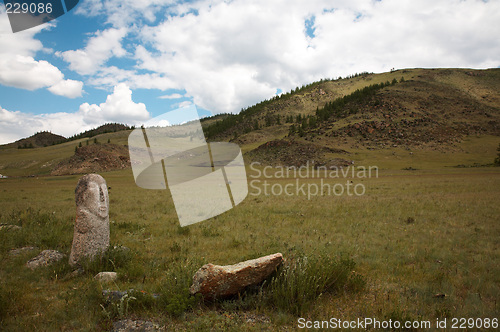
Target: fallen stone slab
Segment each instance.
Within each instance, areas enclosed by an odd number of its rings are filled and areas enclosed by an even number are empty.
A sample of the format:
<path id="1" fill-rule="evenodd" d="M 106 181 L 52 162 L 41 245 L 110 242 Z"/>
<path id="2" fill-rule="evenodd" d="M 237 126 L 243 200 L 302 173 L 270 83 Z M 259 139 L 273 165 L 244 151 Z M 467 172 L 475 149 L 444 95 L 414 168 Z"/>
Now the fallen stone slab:
<path id="1" fill-rule="evenodd" d="M 282 261 L 283 257 L 281 253 L 274 254 L 238 263 L 233 265 L 223 266 L 208 264 L 204 265 L 197 271 L 193 277 L 193 283 L 190 289 L 190 294 L 201 294 L 207 300 L 211 300 L 236 295 L 248 286 L 258 285 L 272 274 Z"/>
<path id="2" fill-rule="evenodd" d="M 64 256 L 63 254 L 55 250 L 44 250 L 37 256 L 33 258 L 26 263 L 26 267 L 27 267 L 33 270 L 41 266 L 47 266 L 57 262 L 61 260 Z"/>

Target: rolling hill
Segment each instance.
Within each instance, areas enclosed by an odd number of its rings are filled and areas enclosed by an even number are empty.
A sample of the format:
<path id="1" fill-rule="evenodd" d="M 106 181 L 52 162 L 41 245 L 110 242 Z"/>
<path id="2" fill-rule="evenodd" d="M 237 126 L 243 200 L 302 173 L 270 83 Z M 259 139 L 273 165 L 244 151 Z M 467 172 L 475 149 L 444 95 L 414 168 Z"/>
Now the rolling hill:
<path id="1" fill-rule="evenodd" d="M 500 134 L 500 69 L 480 70 L 458 69 L 408 69 L 381 74 L 359 74 L 348 78 L 316 82 L 279 98 L 266 101 L 244 110 L 240 114 L 229 116 L 205 129 L 208 137 L 213 140 L 228 140 L 240 144 L 251 160 L 272 164 L 293 165 L 302 164 L 314 154 L 318 164 L 336 164 L 335 158 L 345 158 L 345 154 L 311 153 L 311 150 L 337 149 L 349 153 L 357 154 L 372 150 L 384 156 L 389 149 L 428 153 L 433 151 L 463 154 L 478 152 L 469 150 L 470 139 L 489 138 L 476 143 L 493 156 Z M 300 152 L 294 153 L 295 159 L 290 160 L 290 154 L 276 153 L 276 145 L 289 146 L 307 146 L 308 153 Z"/>
<path id="2" fill-rule="evenodd" d="M 60 135 L 54 134 L 50 132 L 45 131 L 43 132 L 39 132 L 27 138 L 21 139 L 12 143 L 7 144 L 2 146 L 4 148 L 9 148 L 28 149 L 40 147 L 45 147 L 61 143 L 67 140 L 65 137 Z"/>
<path id="3" fill-rule="evenodd" d="M 483 164 L 491 163 L 496 155 L 496 149 L 500 141 L 500 69 L 477 70 L 467 69 L 403 69 L 380 74 L 362 73 L 343 78 L 321 80 L 264 101 L 242 110 L 239 114 L 222 114 L 201 120 L 208 141 L 231 141 L 240 145 L 247 161 L 258 161 L 264 164 L 296 166 L 313 159 L 316 165 L 340 165 L 352 162 L 372 162 L 388 168 L 400 168 L 415 165 L 423 167 Z M 78 169 L 78 158 L 73 157 L 77 146 L 95 138 L 104 144 L 109 139 L 113 144 L 126 145 L 130 128 L 114 127 L 73 136 L 73 140 L 60 144 L 30 149 L 18 149 L 15 144 L 0 146 L 0 173 L 13 176 L 50 174 L 60 162 L 66 161 L 66 167 Z M 93 153 L 102 157 L 107 147 L 103 144 L 92 148 Z M 101 165 L 100 171 L 114 168 Z M 90 160 L 80 160 L 84 164 Z"/>

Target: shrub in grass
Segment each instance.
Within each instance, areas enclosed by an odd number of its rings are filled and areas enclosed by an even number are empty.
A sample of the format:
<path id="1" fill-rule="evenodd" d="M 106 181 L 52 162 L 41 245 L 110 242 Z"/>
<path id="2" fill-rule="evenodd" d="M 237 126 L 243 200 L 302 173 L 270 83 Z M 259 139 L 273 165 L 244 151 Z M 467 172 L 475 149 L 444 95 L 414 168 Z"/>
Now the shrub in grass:
<path id="1" fill-rule="evenodd" d="M 123 319 L 127 317 L 129 313 L 137 309 L 137 298 L 134 291 L 131 291 L 122 296 L 118 301 L 101 304 L 102 311 L 103 310 L 104 317 L 111 321 L 117 319 Z"/>
<path id="2" fill-rule="evenodd" d="M 174 293 L 166 294 L 162 294 L 160 301 L 160 306 L 165 309 L 166 312 L 173 316 L 179 316 L 183 313 L 193 308 L 200 300 L 202 296 L 192 296 L 187 288 L 184 288 Z"/>
<path id="3" fill-rule="evenodd" d="M 92 258 L 84 258 L 80 263 L 85 272 L 91 275 L 94 275 L 100 272 L 114 272 L 120 269 L 127 269 L 131 264 L 133 254 L 130 250 L 119 246 L 115 246 L 111 245 L 108 250 L 98 254 Z"/>
<path id="4" fill-rule="evenodd" d="M 356 263 L 350 259 L 339 259 L 330 257 L 326 255 L 314 256 L 308 256 L 302 255 L 288 258 L 278 270 L 276 274 L 271 280 L 268 287 L 265 291 L 268 303 L 271 306 L 298 316 L 303 315 L 310 307 L 316 299 L 326 293 L 353 292 L 361 291 L 365 287 L 366 281 L 362 276 L 353 272 Z"/>
<path id="5" fill-rule="evenodd" d="M 159 290 L 160 296 L 158 303 L 160 309 L 165 311 L 173 316 L 178 316 L 196 306 L 201 301 L 201 295 L 194 296 L 190 294 L 189 289 L 191 285 L 193 275 L 202 263 L 199 259 L 193 259 L 187 258 L 184 260 L 169 263 L 169 268 L 166 272 L 166 281 Z"/>
<path id="6" fill-rule="evenodd" d="M 151 293 L 141 290 L 130 289 L 121 293 L 123 295 L 116 297 L 105 297 L 101 299 L 100 306 L 102 310 L 102 316 L 109 321 L 112 321 L 118 319 L 124 319 L 130 315 L 139 316 L 151 314 L 152 310 L 158 307 L 158 299 Z"/>

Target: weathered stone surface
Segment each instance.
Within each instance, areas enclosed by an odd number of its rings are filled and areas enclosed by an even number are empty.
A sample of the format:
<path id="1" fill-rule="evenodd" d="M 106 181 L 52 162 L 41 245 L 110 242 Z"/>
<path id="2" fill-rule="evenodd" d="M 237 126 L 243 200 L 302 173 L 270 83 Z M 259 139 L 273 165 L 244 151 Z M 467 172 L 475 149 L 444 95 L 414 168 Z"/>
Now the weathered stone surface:
<path id="1" fill-rule="evenodd" d="M 44 250 L 37 256 L 28 261 L 26 264 L 27 267 L 33 270 L 41 266 L 45 266 L 50 265 L 56 262 L 61 260 L 64 256 L 63 254 L 55 250 Z"/>
<path id="2" fill-rule="evenodd" d="M 109 200 L 106 181 L 100 175 L 94 174 L 89 174 L 82 177 L 79 181 L 75 190 L 76 212 L 76 216 L 72 248 L 69 260 L 69 265 L 77 265 L 83 257 L 88 257 L 92 258 L 100 252 L 106 251 L 109 246 Z"/>
<path id="3" fill-rule="evenodd" d="M 113 332 L 140 332 L 159 331 L 160 327 L 156 324 L 152 322 L 139 320 L 135 321 L 129 319 L 118 321 L 113 323 Z"/>
<path id="4" fill-rule="evenodd" d="M 115 272 L 101 272 L 94 276 L 95 277 L 93 278 L 102 283 L 108 283 L 114 281 L 118 278 L 118 274 Z"/>
<path id="5" fill-rule="evenodd" d="M 279 266 L 282 261 L 283 257 L 280 252 L 275 254 L 266 256 L 259 258 L 238 263 L 233 265 L 221 266 L 210 264 L 206 264 L 199 269 L 193 277 L 193 283 L 190 289 L 191 294 L 201 293 L 204 298 L 209 300 L 217 298 L 221 298 L 234 295 L 240 292 L 246 287 L 252 285 L 257 285 L 263 281 Z"/>

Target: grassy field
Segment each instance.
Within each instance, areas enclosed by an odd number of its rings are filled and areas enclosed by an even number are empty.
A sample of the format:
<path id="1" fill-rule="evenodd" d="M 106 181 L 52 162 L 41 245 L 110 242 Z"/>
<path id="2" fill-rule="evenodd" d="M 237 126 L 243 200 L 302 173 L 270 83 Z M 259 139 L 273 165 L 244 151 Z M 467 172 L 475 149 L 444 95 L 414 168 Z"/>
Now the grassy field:
<path id="1" fill-rule="evenodd" d="M 355 156 L 356 165 L 379 166 L 378 178 L 265 178 L 252 168 L 247 166 L 249 180 L 254 182 L 245 201 L 230 211 L 204 222 L 180 228 L 170 192 L 137 188 L 130 170 L 102 173 L 109 186 L 110 205 L 111 243 L 132 249 L 126 254 L 112 250 L 101 263 L 87 264 L 87 273 L 74 277 L 66 259 L 54 266 L 31 271 L 23 265 L 43 249 L 56 249 L 69 256 L 75 212 L 74 191 L 79 176 L 7 178 L 0 181 L 0 222 L 22 226 L 19 230 L 0 229 L 0 317 L 2 330 L 14 331 L 37 330 L 106 330 L 117 320 L 124 318 L 153 320 L 160 326 L 182 330 L 284 330 L 297 328 L 298 317 L 314 320 L 373 318 L 379 319 L 431 321 L 447 318 L 449 328 L 452 318 L 500 318 L 500 205 L 500 167 L 451 167 L 458 165 L 487 164 L 492 162 L 498 142 L 496 136 L 464 140 L 462 153 L 426 151 L 421 154 L 396 149 L 380 151 L 359 150 Z M 280 251 L 295 270 L 284 271 L 259 289 L 249 291 L 239 298 L 207 304 L 187 294 L 193 273 L 205 263 L 230 264 Z M 264 195 L 264 182 L 276 191 L 288 184 L 294 189 L 298 181 L 306 187 L 320 185 L 321 181 L 330 185 L 363 185 L 364 195 L 326 195 L 309 197 L 301 193 L 290 195 Z M 318 292 L 311 288 L 312 276 L 337 277 L 344 274 L 351 278 L 337 287 Z M 104 270 L 117 270 L 121 278 L 115 283 L 104 287 L 93 281 L 93 275 Z M 101 293 L 103 288 L 115 290 L 139 290 L 121 301 L 108 303 Z M 13 257 L 10 249 L 33 245 L 38 248 Z M 148 294 L 161 294 L 160 300 L 153 300 Z"/>

